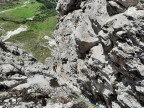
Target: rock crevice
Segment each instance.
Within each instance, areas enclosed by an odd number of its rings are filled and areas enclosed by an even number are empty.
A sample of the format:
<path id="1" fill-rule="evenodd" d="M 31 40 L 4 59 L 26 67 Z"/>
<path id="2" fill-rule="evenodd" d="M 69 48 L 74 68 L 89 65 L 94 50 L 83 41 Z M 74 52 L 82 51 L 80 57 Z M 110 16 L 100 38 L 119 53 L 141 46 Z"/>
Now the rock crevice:
<path id="1" fill-rule="evenodd" d="M 144 106 L 143 95 L 144 93 L 142 84 L 144 80 L 143 73 L 144 73 L 143 50 L 144 52 L 143 21 L 144 12 L 143 7 L 143 0 L 96 0 L 80 1 L 79 4 L 80 8 L 75 8 L 74 4 L 78 1 L 69 2 L 71 1 L 66 1 L 64 2 L 60 0 L 56 3 L 58 8 L 62 6 L 61 10 L 58 9 L 59 16 L 59 20 L 58 25 L 59 28 L 55 31 L 55 37 L 59 44 L 58 43 L 56 51 L 60 53 L 55 54 L 55 58 L 60 64 L 60 73 L 62 76 L 65 72 L 66 79 L 68 79 L 72 82 L 68 82 L 75 87 L 80 91 L 79 95 L 86 97 L 90 101 L 95 104 L 97 104 L 103 108 L 121 108 L 125 107 L 130 108 L 143 108 Z M 64 34 L 68 34 L 68 40 L 64 41 L 62 40 L 66 35 Z M 62 62 L 63 58 L 67 58 L 67 62 L 63 64 Z M 66 14 L 62 14 L 65 10 Z M 73 5 L 73 8 L 68 7 Z"/>

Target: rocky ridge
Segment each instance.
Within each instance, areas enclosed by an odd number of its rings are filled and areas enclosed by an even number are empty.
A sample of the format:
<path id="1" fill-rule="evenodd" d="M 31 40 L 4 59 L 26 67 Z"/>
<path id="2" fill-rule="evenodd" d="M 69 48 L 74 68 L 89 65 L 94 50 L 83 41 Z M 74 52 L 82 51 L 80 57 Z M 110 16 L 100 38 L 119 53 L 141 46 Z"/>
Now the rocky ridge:
<path id="1" fill-rule="evenodd" d="M 73 106 L 75 102 L 70 102 L 72 101 L 72 97 L 68 97 L 70 96 L 64 92 L 61 85 L 57 82 L 57 78 L 54 76 L 55 74 L 48 66 L 44 65 L 36 60 L 33 56 L 27 53 L 15 44 L 7 42 L 6 43 L 2 42 L 0 42 L 0 108 L 53 108 L 67 108 Z"/>
<path id="2" fill-rule="evenodd" d="M 60 75 L 64 77 L 63 83 L 74 86 L 71 91 L 75 92 L 79 96 L 84 97 L 88 99 L 93 103 L 98 105 L 103 108 L 144 108 L 144 52 L 144 19 L 144 4 L 144 0 L 64 0 L 57 0 L 57 10 L 59 14 L 58 19 L 57 29 L 54 33 L 57 45 L 57 49 L 55 54 L 55 58 L 58 63 L 59 75 L 57 77 L 60 83 L 62 83 Z"/>

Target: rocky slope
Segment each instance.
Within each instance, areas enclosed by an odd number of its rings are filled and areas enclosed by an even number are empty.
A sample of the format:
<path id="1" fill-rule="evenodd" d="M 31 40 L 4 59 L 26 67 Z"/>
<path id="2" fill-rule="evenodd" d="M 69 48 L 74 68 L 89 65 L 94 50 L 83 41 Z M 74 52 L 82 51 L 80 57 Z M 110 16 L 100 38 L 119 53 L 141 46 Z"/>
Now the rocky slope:
<path id="1" fill-rule="evenodd" d="M 58 65 L 58 72 L 57 78 L 59 79 L 59 83 L 66 84 L 68 88 L 79 96 L 89 100 L 93 103 L 98 105 L 103 108 L 144 108 L 144 34 L 144 6 L 144 0 L 64 0 L 57 0 L 57 10 L 59 14 L 58 19 L 57 29 L 54 34 L 57 44 L 57 49 L 55 55 L 55 59 Z"/>
<path id="2" fill-rule="evenodd" d="M 7 107 L 13 106 L 17 104 L 23 100 L 25 101 L 29 101 L 26 99 L 31 98 L 30 96 L 28 97 L 28 94 L 26 94 L 28 90 L 28 88 L 34 85 L 34 82 L 28 84 L 28 77 L 29 78 L 33 76 L 34 78 L 35 74 L 40 75 L 42 75 L 45 69 L 46 70 L 48 69 L 45 67 L 40 63 L 36 61 L 36 59 L 29 55 L 24 51 L 17 46 L 10 43 L 6 43 L 0 42 L 0 105 L 3 105 L 4 108 Z M 26 96 L 22 96 L 24 95 L 23 92 L 24 92 Z M 18 85 L 23 85 L 22 87 Z M 26 98 L 27 95 L 28 98 Z M 27 85 L 24 84 L 26 84 L 27 82 Z M 30 102 L 30 99 L 29 100 Z"/>
<path id="3" fill-rule="evenodd" d="M 56 74 L 50 70 L 48 66 L 46 66 L 41 63 L 40 63 L 34 58 L 16 45 L 12 43 L 6 43 L 0 42 L 0 108 L 67 108 L 73 106 L 72 97 L 69 97 L 62 89 L 61 85 L 58 84 L 57 79 L 53 74 Z"/>
<path id="4" fill-rule="evenodd" d="M 16 45 L 16 44 L 8 42 L 4 43 L 4 42 L 0 41 L 0 108 L 76 108 L 80 106 L 83 108 L 85 107 L 90 108 L 92 108 L 78 100 L 73 97 L 64 90 L 71 91 L 71 88 L 74 88 L 75 86 L 69 84 L 68 88 L 67 85 L 63 82 L 65 82 L 65 78 L 61 76 L 59 76 L 59 70 L 57 70 L 57 73 L 52 70 L 53 58 L 47 58 L 46 62 L 46 66 L 36 60 L 33 56 L 27 53 Z"/>
<path id="5" fill-rule="evenodd" d="M 0 42 L 0 108 L 72 108 L 91 108 L 91 107 L 76 99 L 64 91 L 66 90 L 86 100 L 103 108 L 144 108 L 144 35 L 144 20 L 143 0 L 56 0 L 57 2 L 58 20 L 57 29 L 54 34 L 57 45 L 57 47 L 53 58 L 46 58 L 46 66 L 37 61 L 37 60 L 16 45 L 11 43 L 6 43 Z M 57 63 L 57 72 L 52 71 L 52 63 Z"/>

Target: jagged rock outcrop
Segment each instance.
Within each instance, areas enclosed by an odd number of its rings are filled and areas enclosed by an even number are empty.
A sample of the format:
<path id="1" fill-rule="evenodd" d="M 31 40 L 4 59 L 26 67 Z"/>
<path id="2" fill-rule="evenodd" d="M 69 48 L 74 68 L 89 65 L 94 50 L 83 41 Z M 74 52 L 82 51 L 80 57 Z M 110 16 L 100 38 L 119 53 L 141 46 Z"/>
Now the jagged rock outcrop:
<path id="1" fill-rule="evenodd" d="M 60 84 L 67 84 L 67 88 L 68 88 L 79 96 L 88 99 L 93 103 L 98 105 L 103 108 L 144 108 L 144 48 L 144 15 L 143 0 L 64 0 L 57 0 L 57 10 L 59 14 L 58 19 L 57 29 L 54 34 L 57 44 L 57 49 L 55 55 L 55 59 L 58 64 L 58 73 L 57 77 Z"/>
<path id="2" fill-rule="evenodd" d="M 52 74 L 55 74 L 49 67 L 44 65 L 36 60 L 32 55 L 30 55 L 16 45 L 12 43 L 5 43 L 0 41 L 0 108 L 51 108 L 67 108 L 73 106 L 75 103 L 79 103 L 76 101 L 72 101 L 72 97 L 71 97 L 66 93 L 62 90 L 62 86 L 58 83 L 57 78 Z"/>

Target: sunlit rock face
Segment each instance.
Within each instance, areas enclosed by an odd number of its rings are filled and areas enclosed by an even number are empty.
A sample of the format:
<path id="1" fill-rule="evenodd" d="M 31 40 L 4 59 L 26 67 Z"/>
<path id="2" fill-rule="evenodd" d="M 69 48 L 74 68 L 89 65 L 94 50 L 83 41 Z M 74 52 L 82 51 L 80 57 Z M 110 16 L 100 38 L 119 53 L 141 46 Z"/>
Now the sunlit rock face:
<path id="1" fill-rule="evenodd" d="M 70 96 L 64 92 L 66 91 L 63 91 L 61 86 L 54 75 L 53 70 L 52 72 L 50 65 L 48 68 L 48 64 L 45 65 L 39 62 L 31 55 L 27 53 L 22 49 L 17 46 L 16 44 L 7 42 L 5 43 L 0 41 L 0 108 L 41 108 L 45 107 L 50 108 L 71 108 L 74 104 L 72 100 L 73 99 L 68 97 Z M 50 59 L 49 62 L 50 64 Z"/>
<path id="2" fill-rule="evenodd" d="M 57 49 L 55 54 L 55 58 L 59 64 L 58 68 L 59 72 L 58 77 L 60 81 L 62 75 L 64 82 L 62 82 L 67 84 L 67 88 L 71 88 L 71 91 L 77 93 L 77 95 L 87 98 L 91 102 L 100 106 L 103 108 L 144 108 L 144 43 L 144 22 L 144 9 L 143 11 L 144 1 L 142 0 L 57 0 L 58 21 L 57 28 L 54 34 L 57 44 Z"/>

